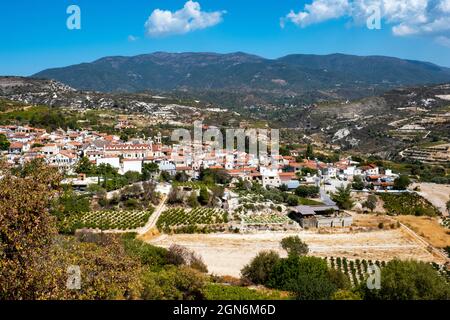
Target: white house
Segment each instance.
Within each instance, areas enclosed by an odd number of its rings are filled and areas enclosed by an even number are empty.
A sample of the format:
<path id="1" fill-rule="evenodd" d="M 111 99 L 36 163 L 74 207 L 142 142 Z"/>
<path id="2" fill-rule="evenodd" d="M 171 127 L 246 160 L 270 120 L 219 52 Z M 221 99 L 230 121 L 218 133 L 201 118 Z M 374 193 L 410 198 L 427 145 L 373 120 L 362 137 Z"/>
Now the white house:
<path id="1" fill-rule="evenodd" d="M 279 187 L 281 184 L 281 180 L 277 169 L 275 169 L 264 167 L 260 167 L 260 171 L 262 178 L 262 183 L 263 187 L 269 186 L 270 187 Z"/>
<path id="2" fill-rule="evenodd" d="M 138 159 L 134 160 L 135 159 L 123 159 L 121 171 L 122 175 L 123 174 L 130 171 L 142 173 L 142 160 Z"/>

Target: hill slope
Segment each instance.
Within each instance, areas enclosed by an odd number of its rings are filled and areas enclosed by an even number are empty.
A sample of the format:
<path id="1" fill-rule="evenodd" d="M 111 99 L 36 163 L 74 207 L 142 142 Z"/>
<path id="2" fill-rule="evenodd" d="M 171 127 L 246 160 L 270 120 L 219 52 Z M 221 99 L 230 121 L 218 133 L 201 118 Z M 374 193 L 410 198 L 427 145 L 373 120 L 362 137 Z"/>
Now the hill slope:
<path id="1" fill-rule="evenodd" d="M 103 91 L 137 92 L 150 89 L 157 90 L 205 90 L 209 91 L 232 90 L 240 92 L 258 91 L 286 95 L 301 94 L 307 92 L 321 90 L 338 90 L 365 91 L 369 88 L 386 89 L 402 85 L 411 85 L 450 82 L 450 70 L 430 63 L 377 56 L 365 57 L 337 54 L 323 56 L 313 55 L 291 55 L 272 60 L 244 53 L 219 54 L 215 53 L 171 53 L 157 52 L 150 54 L 128 57 L 106 57 L 95 61 L 61 68 L 50 69 L 39 72 L 34 77 L 58 80 L 77 89 Z"/>

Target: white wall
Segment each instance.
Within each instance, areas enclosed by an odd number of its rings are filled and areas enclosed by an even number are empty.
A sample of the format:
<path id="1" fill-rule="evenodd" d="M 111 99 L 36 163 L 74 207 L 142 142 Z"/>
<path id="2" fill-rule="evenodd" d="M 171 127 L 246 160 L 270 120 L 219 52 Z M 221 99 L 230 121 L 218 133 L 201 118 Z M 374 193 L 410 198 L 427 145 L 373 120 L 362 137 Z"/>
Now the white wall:
<path id="1" fill-rule="evenodd" d="M 101 164 L 110 164 L 113 168 L 120 169 L 120 161 L 119 157 L 109 157 L 107 158 L 100 158 L 96 160 L 96 164 L 97 166 Z"/>

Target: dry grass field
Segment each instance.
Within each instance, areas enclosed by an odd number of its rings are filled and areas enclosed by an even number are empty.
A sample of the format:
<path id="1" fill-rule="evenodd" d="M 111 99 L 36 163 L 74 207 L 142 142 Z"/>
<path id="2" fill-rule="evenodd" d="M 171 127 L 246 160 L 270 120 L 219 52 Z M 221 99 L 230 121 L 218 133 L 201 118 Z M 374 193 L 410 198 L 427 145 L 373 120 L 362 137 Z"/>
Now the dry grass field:
<path id="1" fill-rule="evenodd" d="M 438 248 L 442 248 L 450 245 L 450 231 L 439 224 L 438 218 L 432 217 L 401 216 L 399 216 L 394 218 L 407 226 L 424 239 L 432 245 Z"/>

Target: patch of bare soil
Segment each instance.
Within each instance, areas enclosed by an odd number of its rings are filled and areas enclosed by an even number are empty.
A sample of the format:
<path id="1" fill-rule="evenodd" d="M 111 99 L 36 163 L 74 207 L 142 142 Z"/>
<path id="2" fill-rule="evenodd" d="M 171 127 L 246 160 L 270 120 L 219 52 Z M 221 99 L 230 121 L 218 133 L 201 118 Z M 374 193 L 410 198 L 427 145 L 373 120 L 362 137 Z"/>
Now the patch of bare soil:
<path id="1" fill-rule="evenodd" d="M 174 244 L 182 245 L 196 252 L 202 256 L 210 272 L 219 275 L 229 275 L 238 277 L 242 268 L 259 252 L 265 250 L 273 250 L 285 257 L 285 253 L 280 246 L 280 241 L 285 237 L 292 235 L 297 235 L 309 245 L 311 255 L 322 257 L 331 256 L 355 259 L 390 260 L 394 258 L 407 259 L 415 259 L 425 261 L 435 261 L 441 263 L 420 243 L 401 229 L 393 229 L 391 230 L 380 230 L 361 232 L 345 230 L 319 233 L 314 231 L 286 232 L 262 232 L 247 234 L 192 234 L 160 235 L 148 240 L 151 244 L 167 248 Z"/>
<path id="2" fill-rule="evenodd" d="M 421 191 L 417 192 L 423 197 L 429 201 L 436 207 L 440 210 L 443 215 L 448 215 L 446 207 L 446 203 L 450 198 L 450 185 L 441 184 L 427 183 L 416 183 L 411 186 L 412 189 L 419 187 Z"/>

